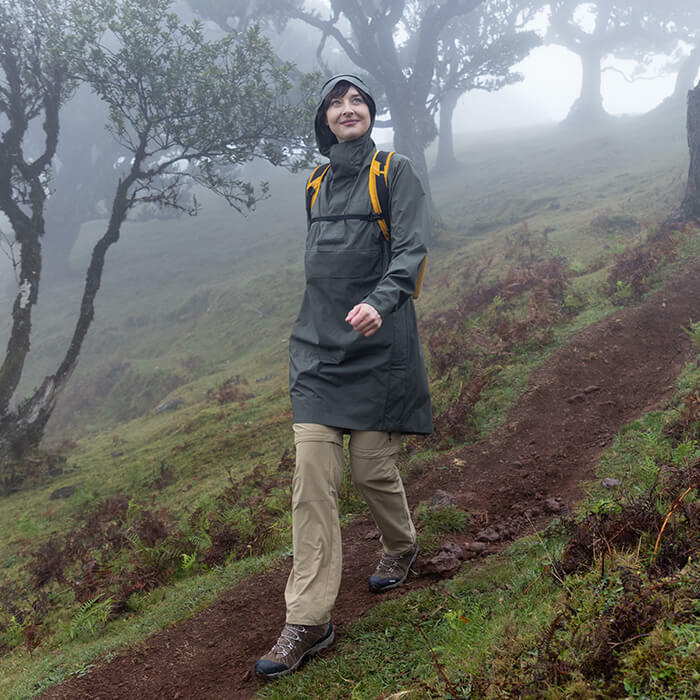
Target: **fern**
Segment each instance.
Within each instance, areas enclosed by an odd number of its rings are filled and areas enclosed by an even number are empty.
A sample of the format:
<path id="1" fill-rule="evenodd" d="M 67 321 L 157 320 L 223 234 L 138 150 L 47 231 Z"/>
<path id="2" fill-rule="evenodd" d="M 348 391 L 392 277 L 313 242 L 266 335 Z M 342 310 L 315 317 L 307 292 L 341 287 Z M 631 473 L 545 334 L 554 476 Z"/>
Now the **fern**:
<path id="1" fill-rule="evenodd" d="M 100 601 L 101 595 L 99 595 L 94 598 L 82 604 L 77 612 L 71 621 L 69 633 L 71 640 L 74 639 L 83 632 L 88 632 L 94 636 L 96 632 L 104 627 L 110 615 L 113 603 L 113 598 L 109 597 Z"/>
<path id="2" fill-rule="evenodd" d="M 187 537 L 187 542 L 194 547 L 196 551 L 205 552 L 212 548 L 212 540 L 210 535 L 204 529 L 198 529 L 190 532 Z"/>
<path id="3" fill-rule="evenodd" d="M 181 553 L 182 564 L 181 565 L 183 571 L 188 572 L 193 568 L 196 563 L 197 557 L 197 553 L 195 552 L 190 555 L 186 553 Z"/>

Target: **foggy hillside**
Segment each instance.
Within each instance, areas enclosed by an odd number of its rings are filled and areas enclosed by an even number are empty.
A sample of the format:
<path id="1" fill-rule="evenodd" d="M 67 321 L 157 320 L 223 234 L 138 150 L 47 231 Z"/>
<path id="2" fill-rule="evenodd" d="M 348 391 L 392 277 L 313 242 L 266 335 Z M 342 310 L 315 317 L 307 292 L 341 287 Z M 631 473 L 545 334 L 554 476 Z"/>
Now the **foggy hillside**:
<path id="1" fill-rule="evenodd" d="M 695 0 L 625 3 L 614 0 L 383 0 L 116 0 L 0 0 L 0 304 L 5 310 L 0 330 L 0 529 L 0 696 L 10 698 L 177 697 L 181 698 L 572 697 L 692 697 L 698 661 L 698 481 L 700 474 L 700 228 L 700 10 Z M 348 475 L 339 494 L 344 561 L 335 646 L 291 676 L 264 685 L 251 670 L 284 624 L 284 589 L 292 553 L 290 498 L 295 458 L 288 384 L 290 333 L 305 289 L 305 184 L 320 156 L 312 133 L 319 87 L 340 71 L 360 75 L 376 96 L 375 144 L 410 157 L 433 207 L 429 262 L 416 312 L 432 401 L 434 433 L 403 436 L 399 461 L 421 553 L 407 585 L 382 597 L 369 593 L 366 581 L 381 548 L 379 532 Z"/>

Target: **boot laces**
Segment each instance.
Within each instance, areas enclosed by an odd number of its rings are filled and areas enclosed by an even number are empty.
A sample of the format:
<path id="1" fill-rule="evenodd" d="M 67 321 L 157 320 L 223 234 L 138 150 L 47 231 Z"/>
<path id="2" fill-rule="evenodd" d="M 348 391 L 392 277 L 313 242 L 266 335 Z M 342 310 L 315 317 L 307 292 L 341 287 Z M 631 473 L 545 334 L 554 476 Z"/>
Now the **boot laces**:
<path id="1" fill-rule="evenodd" d="M 393 573 L 398 563 L 402 556 L 392 556 L 382 553 L 381 555 L 379 564 L 377 568 L 377 571 L 385 572 L 389 574 Z"/>
<path id="2" fill-rule="evenodd" d="M 288 655 L 293 649 L 296 642 L 301 642 L 302 640 L 300 634 L 306 632 L 306 627 L 299 625 L 291 625 L 287 624 L 282 631 L 278 640 L 271 651 L 281 657 Z"/>

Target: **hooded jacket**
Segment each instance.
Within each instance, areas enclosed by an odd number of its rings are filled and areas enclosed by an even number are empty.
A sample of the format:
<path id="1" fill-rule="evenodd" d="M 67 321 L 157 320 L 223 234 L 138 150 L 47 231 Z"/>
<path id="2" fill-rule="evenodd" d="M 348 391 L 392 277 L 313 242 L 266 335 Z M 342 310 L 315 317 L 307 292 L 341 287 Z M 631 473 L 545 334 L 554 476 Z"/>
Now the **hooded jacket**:
<path id="1" fill-rule="evenodd" d="M 425 434 L 432 432 L 432 415 L 426 370 L 420 343 L 412 297 L 425 256 L 430 217 L 424 190 L 410 160 L 395 153 L 389 167 L 391 242 L 387 242 L 376 222 L 353 219 L 310 222 L 307 235 L 305 257 L 306 284 L 301 307 L 290 337 L 290 393 L 294 422 L 316 423 L 348 430 L 365 430 Z M 376 110 L 371 93 L 363 81 L 352 75 L 338 75 L 324 85 L 315 121 L 316 137 L 320 152 L 330 159 L 330 168 L 322 182 L 311 217 L 372 213 L 368 187 L 370 164 L 376 148 L 370 134 Z M 339 143 L 325 123 L 322 107 L 324 98 L 343 79 L 369 95 L 371 122 L 369 130 L 358 139 Z M 368 338 L 358 333 L 344 320 L 349 310 L 361 301 L 372 305 L 383 317 L 380 329 Z"/>

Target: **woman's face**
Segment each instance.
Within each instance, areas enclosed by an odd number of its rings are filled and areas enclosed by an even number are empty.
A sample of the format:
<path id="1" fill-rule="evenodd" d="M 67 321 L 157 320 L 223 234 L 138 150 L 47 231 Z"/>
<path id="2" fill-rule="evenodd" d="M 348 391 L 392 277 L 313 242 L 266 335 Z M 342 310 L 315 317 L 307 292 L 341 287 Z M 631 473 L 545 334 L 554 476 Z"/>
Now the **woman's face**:
<path id="1" fill-rule="evenodd" d="M 370 109 L 362 96 L 353 85 L 348 90 L 343 96 L 332 98 L 325 115 L 328 126 L 337 139 L 339 143 L 359 138 L 369 129 L 371 122 Z"/>

